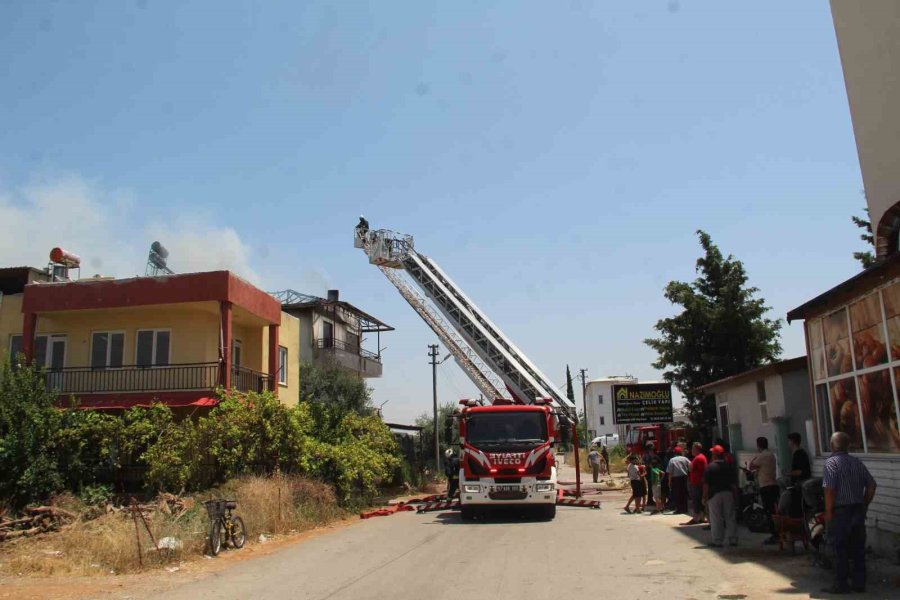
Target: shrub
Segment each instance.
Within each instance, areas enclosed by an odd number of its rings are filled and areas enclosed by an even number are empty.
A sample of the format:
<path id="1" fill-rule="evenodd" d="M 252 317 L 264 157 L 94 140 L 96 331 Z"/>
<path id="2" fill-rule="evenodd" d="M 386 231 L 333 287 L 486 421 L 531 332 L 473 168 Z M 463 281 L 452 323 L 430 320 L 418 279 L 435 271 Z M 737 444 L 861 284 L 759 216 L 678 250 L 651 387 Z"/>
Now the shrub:
<path id="1" fill-rule="evenodd" d="M 42 375 L 36 368 L 26 366 L 12 367 L 6 358 L 0 366 L 0 468 L 0 497 L 9 499 L 12 505 L 19 506 L 35 499 L 43 499 L 63 488 L 64 484 L 57 460 L 55 436 L 59 425 L 59 414 L 53 407 L 54 396 L 45 389 Z"/>

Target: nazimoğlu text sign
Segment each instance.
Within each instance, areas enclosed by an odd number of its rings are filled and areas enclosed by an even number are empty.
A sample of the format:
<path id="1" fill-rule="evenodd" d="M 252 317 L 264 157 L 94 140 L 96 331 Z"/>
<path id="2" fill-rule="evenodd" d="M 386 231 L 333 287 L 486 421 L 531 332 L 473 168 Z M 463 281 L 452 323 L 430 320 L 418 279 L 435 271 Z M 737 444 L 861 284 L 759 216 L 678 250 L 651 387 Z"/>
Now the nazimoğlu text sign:
<path id="1" fill-rule="evenodd" d="M 614 418 L 615 424 L 630 424 L 673 422 L 673 409 L 671 385 L 666 383 L 648 383 L 646 384 L 626 384 L 613 386 L 614 409 Z"/>

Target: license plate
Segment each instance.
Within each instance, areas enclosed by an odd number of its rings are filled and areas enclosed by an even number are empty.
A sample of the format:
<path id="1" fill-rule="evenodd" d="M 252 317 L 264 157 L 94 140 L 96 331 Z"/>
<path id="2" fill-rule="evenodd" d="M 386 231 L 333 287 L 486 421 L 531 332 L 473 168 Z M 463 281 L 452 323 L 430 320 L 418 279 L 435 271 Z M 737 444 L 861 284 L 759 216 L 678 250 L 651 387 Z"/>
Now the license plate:
<path id="1" fill-rule="evenodd" d="M 495 485 L 495 490 L 499 492 L 519 492 L 521 489 L 519 485 Z"/>

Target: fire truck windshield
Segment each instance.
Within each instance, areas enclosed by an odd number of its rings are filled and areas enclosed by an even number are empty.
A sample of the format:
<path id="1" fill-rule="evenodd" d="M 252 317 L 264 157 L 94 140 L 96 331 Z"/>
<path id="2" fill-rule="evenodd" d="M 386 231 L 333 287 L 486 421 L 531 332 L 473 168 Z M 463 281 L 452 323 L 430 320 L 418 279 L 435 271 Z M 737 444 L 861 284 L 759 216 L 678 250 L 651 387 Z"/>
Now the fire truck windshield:
<path id="1" fill-rule="evenodd" d="M 468 417 L 466 427 L 466 441 L 476 447 L 512 446 L 532 446 L 540 444 L 547 440 L 547 429 L 545 413 L 536 412 L 512 412 L 507 411 L 500 413 L 477 413 Z"/>

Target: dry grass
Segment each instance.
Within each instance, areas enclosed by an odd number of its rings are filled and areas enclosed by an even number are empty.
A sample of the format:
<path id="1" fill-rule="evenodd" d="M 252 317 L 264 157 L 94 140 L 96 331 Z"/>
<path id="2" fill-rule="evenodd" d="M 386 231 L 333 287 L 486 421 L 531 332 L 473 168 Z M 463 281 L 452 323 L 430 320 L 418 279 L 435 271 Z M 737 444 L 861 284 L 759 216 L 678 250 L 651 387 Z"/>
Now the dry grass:
<path id="1" fill-rule="evenodd" d="M 211 498 L 235 499 L 239 505 L 235 512 L 243 518 L 248 530 L 248 543 L 255 543 L 260 534 L 272 535 L 310 529 L 346 516 L 329 486 L 297 477 L 245 477 L 230 482 L 221 488 L 195 496 L 195 505 L 179 518 L 157 511 L 151 514 L 148 523 L 155 539 L 174 538 L 181 543 L 179 548 L 158 554 L 139 520 L 141 558 L 144 569 L 201 557 L 203 551 L 208 523 L 202 501 Z M 129 512 L 113 512 L 91 520 L 78 522 L 61 531 L 0 545 L 0 574 L 47 575 L 95 575 L 129 573 L 141 570 L 134 522 Z M 57 501 L 66 508 L 84 514 L 91 512 L 73 497 L 64 497 Z"/>

